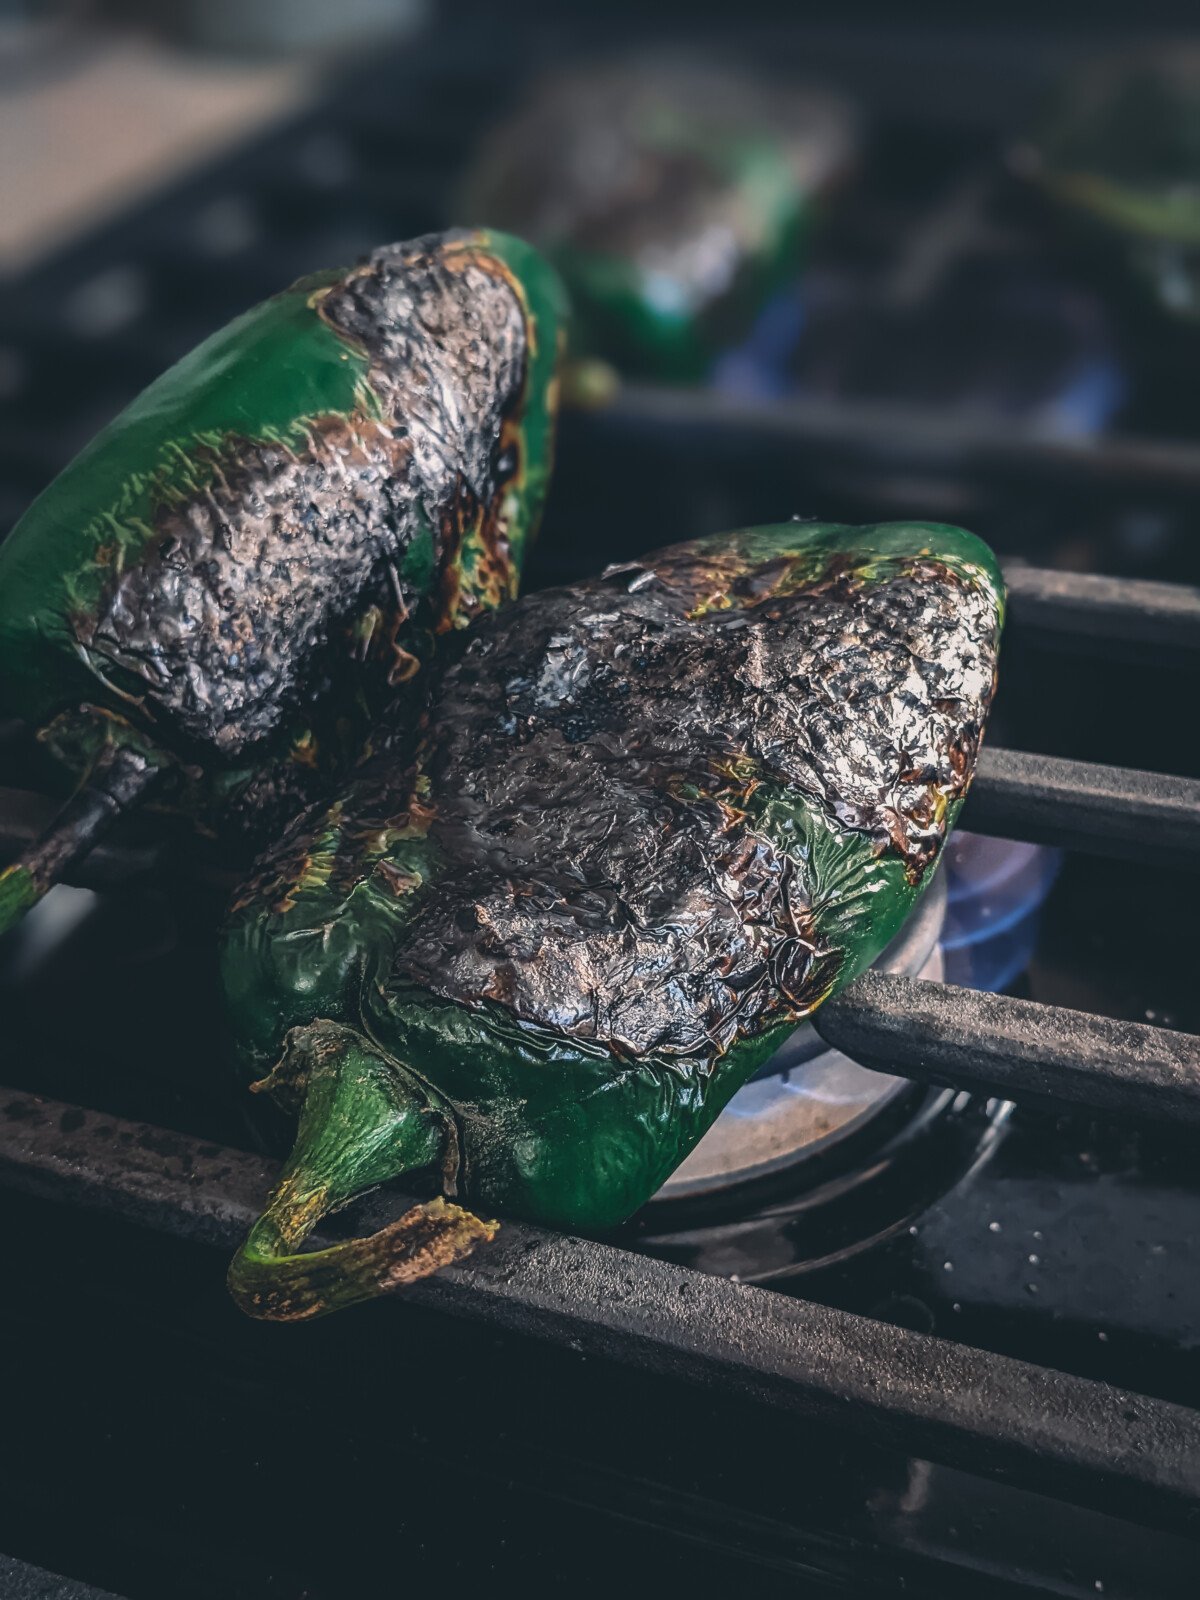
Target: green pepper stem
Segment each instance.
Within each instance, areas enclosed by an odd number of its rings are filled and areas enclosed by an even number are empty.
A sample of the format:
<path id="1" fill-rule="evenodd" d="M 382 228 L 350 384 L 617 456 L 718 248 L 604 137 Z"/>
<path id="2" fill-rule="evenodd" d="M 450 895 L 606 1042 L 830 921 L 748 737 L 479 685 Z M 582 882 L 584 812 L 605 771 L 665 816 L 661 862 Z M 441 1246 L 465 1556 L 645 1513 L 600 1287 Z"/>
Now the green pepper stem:
<path id="1" fill-rule="evenodd" d="M 256 1318 L 284 1321 L 308 1320 L 417 1280 L 469 1254 L 479 1242 L 493 1238 L 497 1227 L 440 1198 L 415 1207 L 377 1233 L 307 1253 L 298 1249 L 321 1218 L 374 1186 L 443 1162 L 456 1137 L 450 1120 L 432 1105 L 418 1081 L 374 1049 L 362 1035 L 340 1024 L 320 1021 L 292 1032 L 282 1062 L 261 1086 L 283 1094 L 300 1088 L 303 1100 L 295 1146 L 264 1211 L 231 1264 L 228 1283 L 238 1307 Z"/>
<path id="2" fill-rule="evenodd" d="M 158 780 L 161 770 L 137 751 L 118 745 L 110 745 L 103 751 L 86 780 L 38 839 L 0 873 L 0 934 L 12 926 L 60 880 Z"/>

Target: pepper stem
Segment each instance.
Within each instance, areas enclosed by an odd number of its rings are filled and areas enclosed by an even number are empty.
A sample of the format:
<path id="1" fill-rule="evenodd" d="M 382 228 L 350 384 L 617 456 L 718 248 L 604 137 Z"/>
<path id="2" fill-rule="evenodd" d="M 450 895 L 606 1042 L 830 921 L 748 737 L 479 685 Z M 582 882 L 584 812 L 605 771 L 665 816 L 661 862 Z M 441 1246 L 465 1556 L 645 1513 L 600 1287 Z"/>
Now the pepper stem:
<path id="1" fill-rule="evenodd" d="M 344 1241 L 310 1253 L 298 1248 L 323 1216 L 376 1185 L 442 1162 L 454 1145 L 455 1131 L 449 1117 L 433 1107 L 420 1083 L 377 1052 L 359 1032 L 334 1022 L 320 1021 L 292 1032 L 281 1064 L 259 1085 L 286 1098 L 299 1090 L 303 1097 L 295 1146 L 262 1214 L 231 1264 L 228 1283 L 238 1307 L 256 1318 L 284 1321 L 309 1320 L 420 1279 L 469 1254 L 480 1241 L 493 1238 L 497 1226 L 439 1198 L 418 1206 L 371 1236 Z"/>
<path id="2" fill-rule="evenodd" d="M 87 854 L 125 812 L 159 779 L 161 770 L 138 751 L 119 745 L 108 745 L 99 757 L 88 777 L 39 838 L 0 873 L 0 934 L 16 923 L 80 859 Z"/>

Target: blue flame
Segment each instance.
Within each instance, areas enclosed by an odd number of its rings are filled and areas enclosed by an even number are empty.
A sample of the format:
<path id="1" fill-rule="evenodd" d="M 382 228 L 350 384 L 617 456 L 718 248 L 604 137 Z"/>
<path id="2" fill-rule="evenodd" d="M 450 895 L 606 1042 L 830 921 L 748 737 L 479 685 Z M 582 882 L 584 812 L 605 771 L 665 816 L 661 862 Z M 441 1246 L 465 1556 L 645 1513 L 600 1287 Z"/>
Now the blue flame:
<path id="1" fill-rule="evenodd" d="M 1061 865 L 1061 852 L 1040 846 L 959 832 L 946 847 L 944 869 L 949 899 L 941 938 L 947 982 L 994 992 L 1009 987 L 1030 963 L 1036 945 L 1041 909 Z"/>

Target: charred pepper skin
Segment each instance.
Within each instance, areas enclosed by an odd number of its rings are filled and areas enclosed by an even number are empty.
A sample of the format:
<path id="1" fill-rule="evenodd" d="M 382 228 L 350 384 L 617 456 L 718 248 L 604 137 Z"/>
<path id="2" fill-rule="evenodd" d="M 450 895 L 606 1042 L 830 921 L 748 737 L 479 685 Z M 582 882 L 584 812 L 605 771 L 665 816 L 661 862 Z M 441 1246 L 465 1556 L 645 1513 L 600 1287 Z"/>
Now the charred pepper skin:
<path id="1" fill-rule="evenodd" d="M 255 1315 L 305 1318 L 364 1297 L 417 1271 L 402 1239 L 350 1242 L 313 1257 L 295 1251 L 320 1214 L 387 1176 L 432 1172 L 447 1196 L 575 1231 L 605 1229 L 627 1218 L 656 1190 L 791 1027 L 865 968 L 895 933 L 927 881 L 969 783 L 993 689 L 1005 591 L 991 552 L 965 531 L 937 524 L 833 525 L 788 523 L 676 546 L 582 584 L 531 596 L 474 626 L 439 670 L 416 763 L 408 770 L 390 753 L 366 765 L 337 802 L 281 842 L 233 906 L 222 961 L 235 1032 L 265 1088 L 302 1117 L 286 1179 L 230 1272 L 235 1297 Z M 436 1229 L 446 1260 L 466 1252 L 493 1226 L 452 1207 Z M 431 1223 L 426 1211 L 413 1224 L 426 1259 Z"/>
<path id="2" fill-rule="evenodd" d="M 458 231 L 382 248 L 357 267 L 307 277 L 230 324 L 157 380 L 47 488 L 0 548 L 0 711 L 34 727 L 76 781 L 140 760 L 141 782 L 122 790 L 126 805 L 156 782 L 163 800 L 205 825 L 268 837 L 344 770 L 370 727 L 386 714 L 391 724 L 435 638 L 515 594 L 522 560 L 540 514 L 551 465 L 564 299 L 554 272 L 531 247 L 500 233 Z M 97 836 L 78 824 L 0 877 L 0 927 L 37 896 L 50 874 Z"/>

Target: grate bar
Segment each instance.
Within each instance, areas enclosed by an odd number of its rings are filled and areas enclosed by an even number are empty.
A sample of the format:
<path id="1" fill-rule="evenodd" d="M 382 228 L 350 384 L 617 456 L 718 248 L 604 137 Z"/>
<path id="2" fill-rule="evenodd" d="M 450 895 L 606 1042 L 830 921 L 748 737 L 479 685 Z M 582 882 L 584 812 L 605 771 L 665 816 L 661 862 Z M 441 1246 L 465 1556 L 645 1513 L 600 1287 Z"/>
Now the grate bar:
<path id="1" fill-rule="evenodd" d="M 729 1398 L 829 1423 L 910 1455 L 1021 1483 L 1025 1487 L 1157 1527 L 1200 1530 L 1200 1415 L 1186 1408 L 776 1293 L 708 1276 L 607 1245 L 506 1222 L 494 1245 L 397 1296 L 396 1314 L 407 1300 L 720 1391 Z M 0 1182 L 44 1198 L 109 1211 L 139 1225 L 231 1250 L 256 1215 L 278 1168 L 271 1160 L 0 1088 Z M 383 1192 L 357 1211 L 361 1226 L 376 1228 L 404 1208 L 401 1197 Z"/>
<path id="2" fill-rule="evenodd" d="M 956 1088 L 979 1090 L 1017 1100 L 1030 1096 L 1089 1107 L 1098 1111 L 1200 1126 L 1200 1036 L 871 970 L 814 1013 L 813 1025 L 824 1040 L 866 1066 Z"/>
<path id="3" fill-rule="evenodd" d="M 886 401 L 791 397 L 763 399 L 729 395 L 717 390 L 622 382 L 608 410 L 595 414 L 623 431 L 676 430 L 711 441 L 714 449 L 744 448 L 747 440 L 821 451 L 824 457 L 841 456 L 861 466 L 864 458 L 926 464 L 936 469 L 1066 482 L 1079 489 L 1128 488 L 1193 495 L 1200 490 L 1200 447 L 1188 440 L 1150 439 L 1130 434 L 1107 434 L 1100 441 L 1049 438 L 1035 427 L 967 414 L 950 408 Z"/>
<path id="4" fill-rule="evenodd" d="M 963 825 L 976 832 L 1151 863 L 1193 867 L 1200 865 L 1200 780 L 986 746 L 981 753 L 963 817 Z"/>
<path id="5" fill-rule="evenodd" d="M 1011 622 L 1024 634 L 1037 634 L 1039 641 L 1125 659 L 1149 660 L 1149 664 L 1200 660 L 1200 588 L 1190 585 L 1082 574 L 1006 564 L 1004 574 L 1008 589 Z"/>

